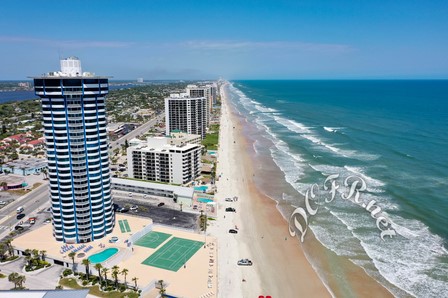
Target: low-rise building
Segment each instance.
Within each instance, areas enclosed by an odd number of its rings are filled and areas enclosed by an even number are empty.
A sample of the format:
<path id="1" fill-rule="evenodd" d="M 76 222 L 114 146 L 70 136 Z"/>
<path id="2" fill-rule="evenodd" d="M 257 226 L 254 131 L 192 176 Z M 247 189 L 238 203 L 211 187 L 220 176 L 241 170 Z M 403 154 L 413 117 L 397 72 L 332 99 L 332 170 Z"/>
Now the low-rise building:
<path id="1" fill-rule="evenodd" d="M 37 173 L 41 173 L 43 169 L 47 168 L 48 163 L 46 159 L 40 158 L 29 158 L 22 160 L 14 160 L 2 165 L 0 169 L 4 172 L 7 171 L 12 174 L 20 175 L 25 176 Z"/>
<path id="2" fill-rule="evenodd" d="M 160 197 L 170 199 L 179 204 L 183 204 L 185 206 L 191 206 L 194 193 L 194 188 L 183 187 L 179 186 L 142 181 L 136 180 L 116 178 L 112 178 L 111 181 L 112 189 L 121 191 L 132 192 L 143 194 L 151 196 Z"/>
<path id="3" fill-rule="evenodd" d="M 176 130 L 171 132 L 168 142 L 172 145 L 179 146 L 185 144 L 196 144 L 201 145 L 202 138 L 201 135 L 191 134 L 186 133 Z"/>

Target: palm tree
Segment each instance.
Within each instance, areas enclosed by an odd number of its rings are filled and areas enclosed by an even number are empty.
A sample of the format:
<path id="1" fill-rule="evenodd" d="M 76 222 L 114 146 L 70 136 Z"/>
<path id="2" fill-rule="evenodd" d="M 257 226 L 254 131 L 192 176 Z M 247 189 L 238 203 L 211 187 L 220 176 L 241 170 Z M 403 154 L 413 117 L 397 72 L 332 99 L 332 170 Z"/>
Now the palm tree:
<path id="1" fill-rule="evenodd" d="M 14 249 L 11 243 L 12 241 L 11 239 L 7 239 L 5 242 L 6 246 L 7 245 L 10 256 L 14 257 Z"/>
<path id="2" fill-rule="evenodd" d="M 48 251 L 44 250 L 41 250 L 40 252 L 42 261 L 45 261 L 46 253 Z"/>
<path id="3" fill-rule="evenodd" d="M 91 263 L 89 259 L 87 258 L 86 258 L 82 260 L 82 263 L 85 267 L 86 272 L 87 280 L 89 280 L 89 266 Z"/>
<path id="4" fill-rule="evenodd" d="M 128 269 L 124 268 L 123 270 L 122 268 L 121 274 L 124 275 L 124 281 L 126 287 L 127 285 L 126 278 L 128 273 Z"/>
<path id="5" fill-rule="evenodd" d="M 19 286 L 19 288 L 23 288 L 23 284 L 26 280 L 26 276 L 22 275 L 18 275 L 17 280 L 17 282 Z"/>
<path id="6" fill-rule="evenodd" d="M 99 280 L 100 286 L 102 282 L 102 280 L 101 269 L 103 268 L 101 264 L 102 263 L 96 263 L 94 266 L 94 267 L 97 271 L 98 272 Z"/>
<path id="7" fill-rule="evenodd" d="M 137 285 L 137 281 L 138 279 L 139 278 L 136 277 L 132 278 L 133 283 L 134 281 L 135 286 L 135 290 L 139 289 L 138 288 Z"/>
<path id="8" fill-rule="evenodd" d="M 165 293 L 166 291 L 163 280 L 159 280 L 158 282 L 159 286 L 159 294 L 160 294 L 162 298 L 165 297 Z"/>
<path id="9" fill-rule="evenodd" d="M 67 255 L 72 259 L 72 265 L 73 271 L 75 271 L 75 267 L 74 266 L 75 262 L 75 258 L 76 254 L 75 252 L 71 252 Z"/>
<path id="10" fill-rule="evenodd" d="M 107 274 L 109 270 L 108 268 L 104 267 L 102 270 L 102 274 L 104 275 L 104 278 L 106 285 L 107 288 Z"/>
<path id="11" fill-rule="evenodd" d="M 116 265 L 112 267 L 112 276 L 114 277 L 115 281 L 115 286 L 117 289 L 118 284 L 118 281 L 119 267 Z"/>
<path id="12" fill-rule="evenodd" d="M 37 249 L 33 249 L 32 251 L 33 257 L 33 259 L 40 259 L 39 251 Z"/>
<path id="13" fill-rule="evenodd" d="M 44 179 L 45 181 L 47 178 L 47 168 L 43 168 L 41 171 L 42 175 L 43 173 Z"/>
<path id="14" fill-rule="evenodd" d="M 18 288 L 17 287 L 17 282 L 19 274 L 15 272 L 12 272 L 12 273 L 8 275 L 8 281 L 14 283 L 14 289 Z"/>

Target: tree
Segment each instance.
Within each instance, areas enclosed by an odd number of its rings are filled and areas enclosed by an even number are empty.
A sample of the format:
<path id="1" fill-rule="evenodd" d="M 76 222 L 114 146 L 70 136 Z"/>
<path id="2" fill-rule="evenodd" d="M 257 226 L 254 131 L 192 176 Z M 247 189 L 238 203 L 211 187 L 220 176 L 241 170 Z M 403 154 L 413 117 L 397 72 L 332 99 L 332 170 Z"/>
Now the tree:
<path id="1" fill-rule="evenodd" d="M 48 179 L 47 172 L 47 168 L 43 168 L 41 171 L 42 175 L 43 173 L 44 179 L 44 180 Z"/>
<path id="2" fill-rule="evenodd" d="M 112 276 L 114 277 L 115 281 L 115 286 L 117 289 L 118 285 L 118 275 L 120 271 L 119 272 L 119 267 L 116 265 L 112 267 Z"/>
<path id="3" fill-rule="evenodd" d="M 6 244 L 2 243 L 0 243 L 0 261 L 4 261 L 6 258 L 6 252 L 8 251 L 7 246 Z"/>
<path id="4" fill-rule="evenodd" d="M 95 269 L 97 270 L 100 283 L 101 286 L 102 280 L 101 269 L 103 268 L 101 264 L 102 263 L 96 263 L 94 266 Z"/>
<path id="5" fill-rule="evenodd" d="M 32 252 L 33 258 L 39 260 L 40 258 L 39 251 L 37 249 L 33 249 Z"/>
<path id="6" fill-rule="evenodd" d="M 102 270 L 102 274 L 104 275 L 104 278 L 106 285 L 107 288 L 107 274 L 109 270 L 108 268 L 104 267 Z"/>
<path id="7" fill-rule="evenodd" d="M 135 290 L 139 289 L 138 288 L 137 282 L 138 278 L 137 277 L 133 277 L 135 278 L 132 278 L 133 283 L 134 281 L 135 286 Z"/>
<path id="8" fill-rule="evenodd" d="M 158 282 L 159 286 L 159 294 L 160 294 L 162 298 L 165 297 L 166 288 L 165 288 L 163 280 L 159 280 Z"/>
<path id="9" fill-rule="evenodd" d="M 26 280 L 26 277 L 23 275 L 18 275 L 17 280 L 17 282 L 19 286 L 19 288 L 24 288 L 23 285 Z"/>
<path id="10" fill-rule="evenodd" d="M 42 261 L 45 261 L 46 253 L 48 251 L 44 250 L 41 250 L 40 252 Z"/>
<path id="11" fill-rule="evenodd" d="M 12 272 L 12 273 L 8 275 L 8 281 L 14 283 L 14 289 L 18 288 L 17 287 L 19 274 L 15 272 Z"/>
<path id="12" fill-rule="evenodd" d="M 12 245 L 12 241 L 11 239 L 7 239 L 6 241 L 5 239 L 5 244 L 7 245 L 9 254 L 10 254 L 10 256 L 14 257 L 14 249 Z"/>
<path id="13" fill-rule="evenodd" d="M 75 252 L 71 252 L 67 255 L 72 259 L 72 266 L 74 272 L 75 270 L 75 258 L 76 254 Z"/>
<path id="14" fill-rule="evenodd" d="M 89 259 L 87 258 L 86 258 L 82 260 L 82 263 L 85 267 L 86 272 L 87 280 L 89 279 L 89 266 L 91 263 Z"/>
<path id="15" fill-rule="evenodd" d="M 124 275 L 124 281 L 126 287 L 127 285 L 126 278 L 128 273 L 128 269 L 124 268 L 123 268 L 121 272 L 122 275 Z"/>

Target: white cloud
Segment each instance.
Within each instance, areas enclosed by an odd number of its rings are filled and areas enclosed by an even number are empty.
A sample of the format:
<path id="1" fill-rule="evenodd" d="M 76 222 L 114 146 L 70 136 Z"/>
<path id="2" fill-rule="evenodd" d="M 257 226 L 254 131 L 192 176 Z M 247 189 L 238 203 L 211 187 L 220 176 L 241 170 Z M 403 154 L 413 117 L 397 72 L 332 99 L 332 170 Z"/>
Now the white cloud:
<path id="1" fill-rule="evenodd" d="M 328 52 L 337 53 L 350 52 L 355 50 L 352 46 L 341 44 L 320 43 L 316 43 L 296 41 L 199 41 L 195 41 L 193 40 L 184 42 L 181 44 L 187 48 L 209 50 L 234 50 L 257 49 L 288 49 L 315 52 Z"/>
<path id="2" fill-rule="evenodd" d="M 27 43 L 44 45 L 56 47 L 73 48 L 120 48 L 129 47 L 135 44 L 131 42 L 111 41 L 106 41 L 84 40 L 60 40 L 44 39 L 28 37 L 12 36 L 0 36 L 0 43 Z"/>

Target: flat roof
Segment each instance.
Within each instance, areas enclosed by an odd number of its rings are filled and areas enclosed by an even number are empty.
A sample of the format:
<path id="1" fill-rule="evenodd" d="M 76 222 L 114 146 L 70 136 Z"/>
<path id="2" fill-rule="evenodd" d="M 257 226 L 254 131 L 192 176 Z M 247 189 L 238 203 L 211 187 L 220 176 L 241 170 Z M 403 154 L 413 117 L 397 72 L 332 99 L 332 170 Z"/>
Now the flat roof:
<path id="1" fill-rule="evenodd" d="M 83 78 L 92 79 L 106 79 L 113 78 L 113 76 L 62 76 L 64 75 L 59 76 L 51 75 L 42 75 L 38 76 L 28 76 L 28 78 L 37 79 L 85 79 Z"/>
<path id="2" fill-rule="evenodd" d="M 147 181 L 133 180 L 129 179 L 115 178 L 111 178 L 111 183 L 114 184 L 119 184 L 137 187 L 144 187 L 148 188 L 165 190 L 174 192 L 175 193 L 180 196 L 185 197 L 192 197 L 194 192 L 194 188 L 190 188 L 186 187 L 171 185 L 167 184 L 155 183 Z"/>

